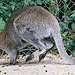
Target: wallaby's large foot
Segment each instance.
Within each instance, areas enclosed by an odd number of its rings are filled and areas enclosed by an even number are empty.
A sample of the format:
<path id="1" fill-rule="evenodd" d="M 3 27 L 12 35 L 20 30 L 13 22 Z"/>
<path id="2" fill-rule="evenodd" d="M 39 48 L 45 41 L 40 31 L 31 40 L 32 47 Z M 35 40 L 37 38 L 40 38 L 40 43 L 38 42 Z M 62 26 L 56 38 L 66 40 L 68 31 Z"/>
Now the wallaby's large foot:
<path id="1" fill-rule="evenodd" d="M 26 62 L 27 62 L 33 59 L 34 58 L 34 54 L 31 54 L 31 55 L 27 57 Z"/>
<path id="2" fill-rule="evenodd" d="M 49 50 L 48 50 L 43 54 L 39 55 L 39 62 L 43 59 L 44 59 Z"/>
<path id="3" fill-rule="evenodd" d="M 45 52 L 45 54 L 41 54 L 39 57 L 39 62 L 43 59 L 45 58 L 46 54 Z"/>

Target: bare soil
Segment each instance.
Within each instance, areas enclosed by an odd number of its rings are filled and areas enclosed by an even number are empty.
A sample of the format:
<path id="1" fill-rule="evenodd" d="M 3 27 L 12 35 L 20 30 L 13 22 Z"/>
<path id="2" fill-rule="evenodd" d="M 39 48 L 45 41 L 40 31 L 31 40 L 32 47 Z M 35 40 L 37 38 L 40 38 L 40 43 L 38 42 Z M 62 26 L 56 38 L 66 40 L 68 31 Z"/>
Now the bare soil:
<path id="1" fill-rule="evenodd" d="M 51 54 L 47 54 L 47 56 L 40 62 L 38 62 L 38 57 L 34 58 L 34 59 L 26 63 L 25 64 L 25 60 L 27 56 L 24 57 L 20 56 L 18 60 L 19 63 L 15 64 L 17 65 L 2 65 L 9 62 L 9 59 L 5 58 L 7 59 L 3 58 L 0 58 L 0 65 L 1 63 L 0 68 L 0 75 L 75 75 L 75 65 L 70 65 L 65 62 L 64 63 L 64 59 L 63 61 L 60 57 L 56 57 L 56 56 Z"/>

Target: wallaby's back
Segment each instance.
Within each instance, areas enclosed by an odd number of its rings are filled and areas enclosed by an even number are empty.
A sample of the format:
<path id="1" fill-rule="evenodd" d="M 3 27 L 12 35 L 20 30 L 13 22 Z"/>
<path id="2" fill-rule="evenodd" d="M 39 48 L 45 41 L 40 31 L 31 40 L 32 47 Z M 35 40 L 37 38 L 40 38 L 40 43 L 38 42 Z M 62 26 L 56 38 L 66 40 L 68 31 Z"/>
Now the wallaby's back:
<path id="1" fill-rule="evenodd" d="M 55 29 L 59 28 L 59 25 L 56 19 L 53 15 L 43 8 L 39 6 L 34 6 L 36 7 L 25 7 L 27 8 L 23 9 L 24 11 L 23 12 L 19 14 L 19 16 L 15 18 L 14 23 L 13 23 L 15 28 L 19 34 L 20 35 L 22 36 L 22 32 L 23 32 L 27 29 L 29 29 L 29 31 L 33 31 L 35 36 L 39 38 L 40 39 L 42 39 L 44 37 L 49 37 L 50 33 L 53 31 L 53 27 L 54 29 L 57 28 Z"/>

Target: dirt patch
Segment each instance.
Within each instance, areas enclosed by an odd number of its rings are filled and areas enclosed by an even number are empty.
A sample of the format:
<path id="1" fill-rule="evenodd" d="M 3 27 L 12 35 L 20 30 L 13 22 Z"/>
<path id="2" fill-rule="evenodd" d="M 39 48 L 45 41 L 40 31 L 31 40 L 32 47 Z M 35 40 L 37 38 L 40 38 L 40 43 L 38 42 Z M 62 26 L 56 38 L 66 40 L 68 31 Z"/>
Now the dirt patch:
<path id="1" fill-rule="evenodd" d="M 4 74 L 9 75 L 75 75 L 75 65 L 69 65 L 65 62 L 59 57 L 57 57 L 54 55 L 47 54 L 47 56 L 40 62 L 38 62 L 38 57 L 34 58 L 34 59 L 27 63 L 25 63 L 25 61 L 26 57 L 24 57 L 17 60 L 20 62 L 15 65 L 0 65 L 0 71 L 0 75 L 6 75 Z M 0 59 L 0 64 L 2 63 L 6 63 L 9 62 L 9 59 Z"/>

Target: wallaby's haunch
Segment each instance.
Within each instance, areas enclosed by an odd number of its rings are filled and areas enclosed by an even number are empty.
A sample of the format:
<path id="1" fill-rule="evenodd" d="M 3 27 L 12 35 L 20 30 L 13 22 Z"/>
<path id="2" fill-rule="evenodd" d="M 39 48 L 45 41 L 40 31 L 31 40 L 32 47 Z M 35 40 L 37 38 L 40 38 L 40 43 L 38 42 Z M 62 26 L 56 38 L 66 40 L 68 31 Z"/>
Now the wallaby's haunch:
<path id="1" fill-rule="evenodd" d="M 26 61 L 28 61 L 32 59 L 37 56 L 39 56 L 39 60 L 40 60 L 45 57 L 46 53 L 47 53 L 48 49 L 52 48 L 54 45 L 50 38 L 49 37 L 49 36 L 53 36 L 56 46 L 59 52 L 61 57 L 66 61 L 71 64 L 75 64 L 75 60 L 70 58 L 71 57 L 67 54 L 63 44 L 60 32 L 60 29 L 59 24 L 55 17 L 49 12 L 43 8 L 39 6 L 36 6 L 32 7 L 26 7 L 17 11 L 13 14 L 10 17 L 7 22 L 5 26 L 5 28 L 2 32 L 1 34 L 0 32 L 0 48 L 4 50 L 8 53 L 9 53 L 11 58 L 10 59 L 10 64 L 15 64 L 16 62 L 17 56 L 18 58 L 19 48 L 23 46 L 25 46 L 23 45 L 27 43 L 31 44 L 37 48 L 38 50 L 33 53 L 29 56 L 27 57 Z"/>

